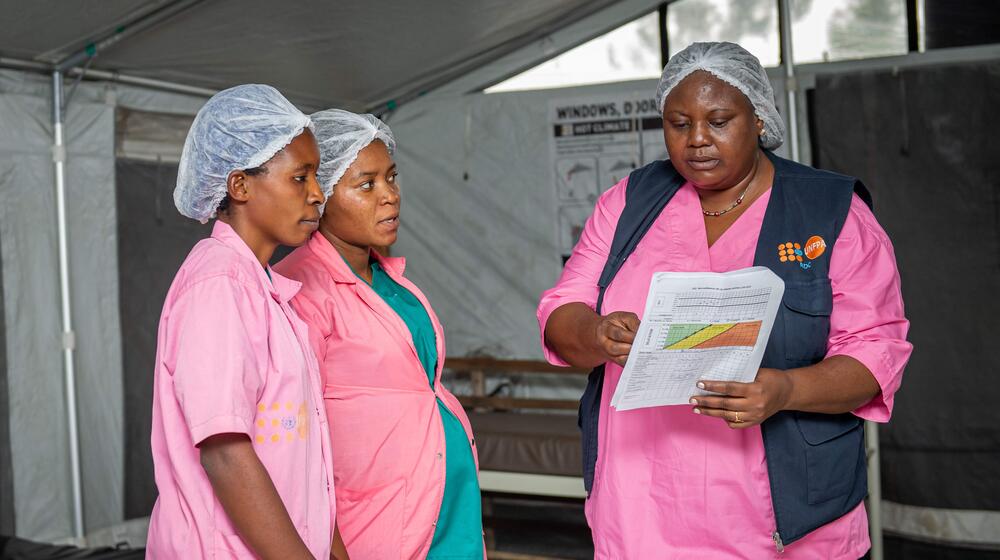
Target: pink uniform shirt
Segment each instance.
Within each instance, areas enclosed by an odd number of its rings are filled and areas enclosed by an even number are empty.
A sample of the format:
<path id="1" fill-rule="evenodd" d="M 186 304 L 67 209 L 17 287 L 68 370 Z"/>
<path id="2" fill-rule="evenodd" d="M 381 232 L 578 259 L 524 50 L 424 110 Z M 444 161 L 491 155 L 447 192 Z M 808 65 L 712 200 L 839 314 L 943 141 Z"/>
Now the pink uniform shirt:
<path id="1" fill-rule="evenodd" d="M 864 504 L 788 546 L 779 556 L 771 536 L 776 530 L 760 427 L 732 430 L 721 419 L 695 415 L 691 406 L 668 406 L 620 412 L 608 407 L 623 368 L 613 363 L 607 363 L 598 431 L 599 447 L 593 490 L 585 508 L 599 559 L 694 558 L 731 559 L 858 559 L 870 547 Z M 827 356 L 844 355 L 857 359 L 871 371 L 881 388 L 881 394 L 853 413 L 868 420 L 887 422 L 911 347 L 905 340 L 909 322 L 904 318 L 899 279 L 891 243 L 867 207 L 855 196 L 840 236 L 832 246 L 829 274 L 834 292 Z M 651 275 L 660 271 L 729 271 L 752 266 L 759 234 L 771 191 L 759 197 L 709 249 L 700 202 L 693 185 L 685 184 L 662 212 L 606 291 L 602 312 L 631 311 L 642 317 Z M 543 294 L 537 313 L 542 332 L 552 311 L 565 304 L 578 301 L 594 307 L 598 295 L 597 280 L 607 259 L 616 224 L 625 204 L 626 178 L 601 196 L 556 286 Z M 546 346 L 546 358 L 553 364 L 568 365 Z"/>
<path id="2" fill-rule="evenodd" d="M 320 363 L 324 387 L 324 397 L 334 445 L 334 476 L 337 488 L 337 523 L 351 558 L 367 559 L 425 557 L 431 544 L 444 490 L 446 461 L 444 432 L 436 399 L 440 399 L 463 425 L 475 451 L 471 427 L 460 403 L 440 382 L 445 353 L 444 334 L 440 323 L 422 292 L 403 276 L 404 258 L 386 258 L 373 254 L 388 275 L 416 296 L 428 312 L 435 330 L 438 360 L 433 390 L 416 352 L 408 327 L 389 305 L 365 283 L 360 281 L 333 246 L 317 231 L 309 241 L 276 266 L 280 272 L 301 282 L 303 287 L 292 303 L 310 329 L 310 338 Z"/>
<path id="3" fill-rule="evenodd" d="M 211 238 L 198 242 L 180 268 L 168 293 L 159 323 L 153 404 L 152 451 L 159 495 L 151 516 L 146 557 L 167 559 L 222 558 L 254 558 L 223 510 L 202 467 L 198 444 L 211 436 L 226 433 L 247 434 L 299 534 L 316 559 L 328 559 L 332 537 L 333 495 L 330 441 L 322 402 L 318 365 L 308 343 L 308 330 L 288 303 L 300 285 L 272 272 L 273 284 L 250 249 L 229 225 L 216 221 Z"/>

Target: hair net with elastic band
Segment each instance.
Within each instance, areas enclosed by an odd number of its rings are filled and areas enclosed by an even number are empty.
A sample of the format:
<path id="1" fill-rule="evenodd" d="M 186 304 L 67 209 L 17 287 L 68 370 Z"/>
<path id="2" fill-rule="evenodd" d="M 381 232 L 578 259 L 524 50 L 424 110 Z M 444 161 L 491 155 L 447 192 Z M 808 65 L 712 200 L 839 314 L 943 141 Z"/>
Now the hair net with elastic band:
<path id="1" fill-rule="evenodd" d="M 273 87 L 259 84 L 246 84 L 227 89 L 216 94 L 199 110 L 188 133 L 180 160 L 174 198 L 175 204 L 181 214 L 204 223 L 215 216 L 218 206 L 227 194 L 227 179 L 232 171 L 259 167 L 267 162 L 307 128 L 312 128 L 309 118 L 295 107 Z"/>
<path id="2" fill-rule="evenodd" d="M 321 161 L 317 176 L 325 194 L 329 196 L 334 187 L 357 157 L 360 151 L 376 140 L 383 141 L 391 156 L 395 151 L 395 140 L 389 127 L 379 119 L 370 114 L 358 114 L 338 109 L 330 109 L 314 113 L 310 116 L 321 155 Z"/>
<path id="3" fill-rule="evenodd" d="M 753 106 L 756 114 L 764 122 L 764 133 L 760 139 L 760 144 L 767 149 L 775 149 L 783 143 L 785 131 L 784 124 L 776 108 L 773 90 L 764 69 L 756 57 L 737 44 L 726 42 L 696 42 L 671 57 L 664 68 L 657 90 L 657 103 L 662 114 L 666 98 L 672 89 L 693 72 L 703 70 L 738 89 L 747 97 Z"/>

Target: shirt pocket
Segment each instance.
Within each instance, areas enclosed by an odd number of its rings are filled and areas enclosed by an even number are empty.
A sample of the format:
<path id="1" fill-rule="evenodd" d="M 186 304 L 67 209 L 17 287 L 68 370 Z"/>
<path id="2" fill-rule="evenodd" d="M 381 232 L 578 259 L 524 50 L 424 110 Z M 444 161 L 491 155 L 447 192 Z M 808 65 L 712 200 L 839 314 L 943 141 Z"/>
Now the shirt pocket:
<path id="1" fill-rule="evenodd" d="M 779 316 L 784 332 L 784 353 L 788 368 L 815 364 L 822 360 L 826 354 L 833 301 L 832 296 L 832 289 L 829 279 L 822 278 L 807 282 L 790 282 L 786 283 Z"/>
<path id="2" fill-rule="evenodd" d="M 239 534 L 224 511 L 220 503 L 217 500 L 214 506 L 215 512 L 214 527 L 212 527 L 212 537 L 211 551 L 212 557 L 220 560 L 225 559 L 251 559 L 256 557 Z"/>
<path id="3" fill-rule="evenodd" d="M 221 504 L 216 504 L 216 518 L 218 525 L 213 530 L 212 554 L 214 558 L 219 560 L 228 559 L 256 559 L 257 557 L 236 530 L 227 516 L 224 521 L 218 517 L 225 514 Z M 308 526 L 302 524 L 295 524 L 295 530 L 305 545 L 309 547 L 310 543 Z"/>

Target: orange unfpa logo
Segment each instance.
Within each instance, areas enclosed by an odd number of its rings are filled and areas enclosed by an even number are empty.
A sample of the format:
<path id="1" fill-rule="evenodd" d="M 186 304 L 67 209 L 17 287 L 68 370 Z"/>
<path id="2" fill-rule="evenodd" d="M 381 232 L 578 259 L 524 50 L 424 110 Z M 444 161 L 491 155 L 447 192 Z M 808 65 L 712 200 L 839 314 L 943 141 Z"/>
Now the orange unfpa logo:
<path id="1" fill-rule="evenodd" d="M 801 262 L 802 260 L 803 252 L 799 243 L 786 242 L 778 245 L 778 254 L 780 262 Z"/>
<path id="2" fill-rule="evenodd" d="M 806 242 L 804 249 L 805 256 L 811 260 L 813 260 L 823 255 L 827 247 L 825 240 L 819 236 L 811 236 Z"/>

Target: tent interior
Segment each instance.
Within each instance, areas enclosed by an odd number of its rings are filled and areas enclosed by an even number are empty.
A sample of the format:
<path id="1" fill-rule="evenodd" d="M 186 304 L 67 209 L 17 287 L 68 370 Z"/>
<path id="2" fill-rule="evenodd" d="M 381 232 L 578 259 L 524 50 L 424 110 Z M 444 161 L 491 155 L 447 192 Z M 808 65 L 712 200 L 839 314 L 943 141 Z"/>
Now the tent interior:
<path id="1" fill-rule="evenodd" d="M 493 360 L 506 364 L 500 376 L 453 375 L 447 380 L 455 394 L 569 401 L 580 397 L 584 378 L 545 370 L 535 313 L 540 293 L 554 284 L 597 195 L 646 162 L 666 157 L 654 94 L 663 59 L 695 40 L 741 40 L 767 67 L 780 111 L 793 134 L 777 153 L 822 168 L 859 176 L 873 193 L 876 215 L 894 242 L 914 347 L 891 423 L 870 427 L 870 467 L 881 489 L 869 499 L 875 558 L 1000 558 L 1000 418 L 994 405 L 1000 359 L 989 349 L 1000 320 L 996 274 L 1000 269 L 1000 159 L 989 138 L 1000 126 L 1000 7 L 990 0 L 673 0 L 424 1 L 420 3 L 232 0 L 91 0 L 76 2 L 0 0 L 0 342 L 0 557 L 7 539 L 83 547 L 141 549 L 155 493 L 149 444 L 156 327 L 166 291 L 184 256 L 209 227 L 179 216 L 171 197 L 181 148 L 193 116 L 211 93 L 239 83 L 271 83 L 306 112 L 329 107 L 378 113 L 394 130 L 405 189 L 401 234 L 391 253 L 407 257 L 407 274 L 426 294 L 445 325 L 449 358 Z M 578 472 L 549 465 L 522 478 L 507 476 L 519 467 L 497 466 L 483 486 L 494 499 L 487 510 L 496 557 L 592 558 Z M 583 82 L 566 73 L 539 87 L 524 78 L 571 56 L 597 58 Z M 500 427 L 544 412 L 567 422 L 570 449 L 579 442 L 570 405 L 556 410 L 501 410 Z M 624 122 L 626 134 L 559 137 L 567 123 Z M 808 19 L 813 12 L 830 44 L 810 55 Z M 570 179 L 567 164 L 590 170 Z M 579 151 L 559 151 L 572 139 Z M 537 490 L 563 483 L 566 491 Z M 499 446 L 498 462 L 512 451 Z"/>

